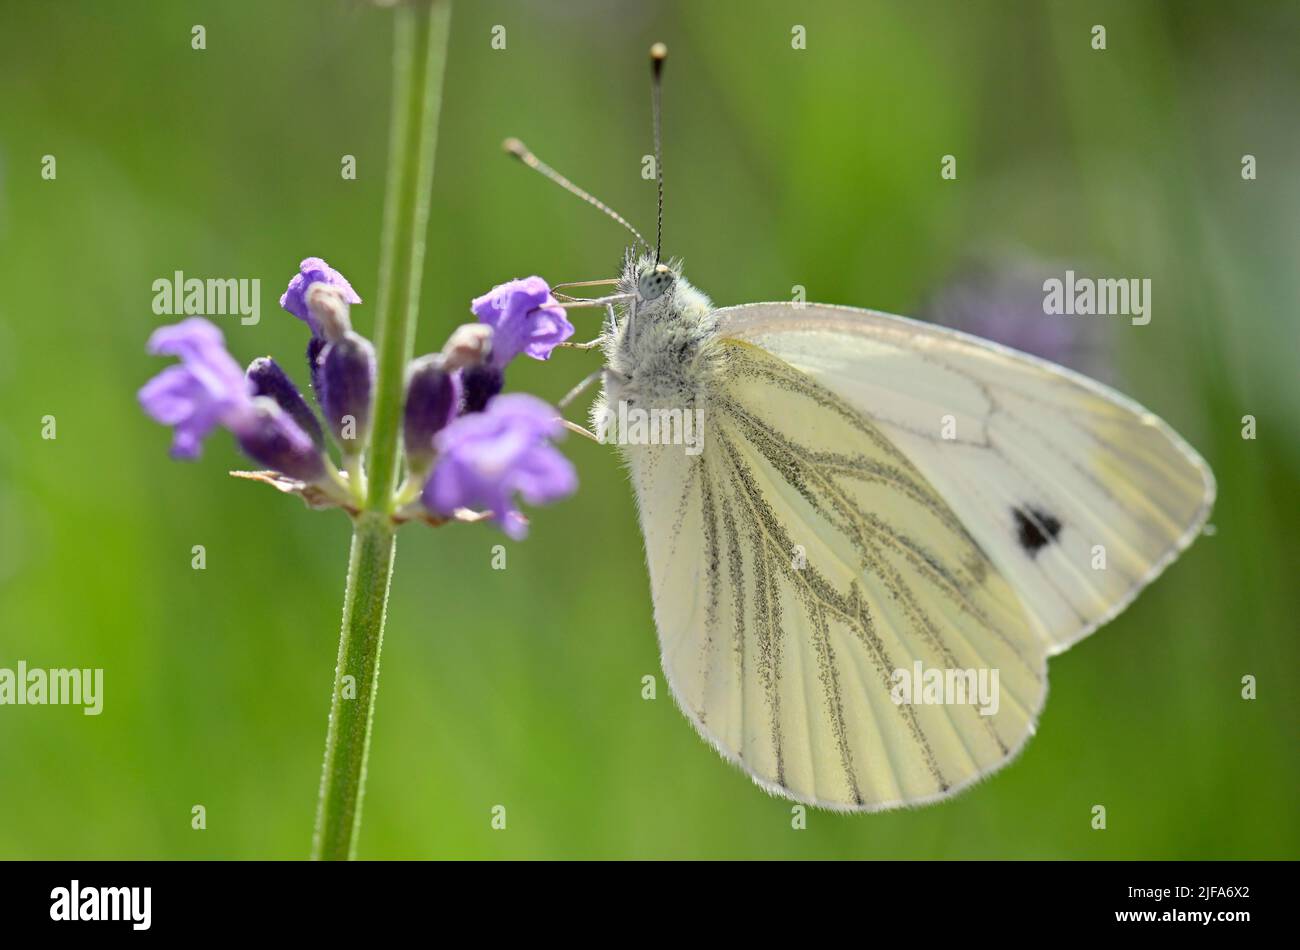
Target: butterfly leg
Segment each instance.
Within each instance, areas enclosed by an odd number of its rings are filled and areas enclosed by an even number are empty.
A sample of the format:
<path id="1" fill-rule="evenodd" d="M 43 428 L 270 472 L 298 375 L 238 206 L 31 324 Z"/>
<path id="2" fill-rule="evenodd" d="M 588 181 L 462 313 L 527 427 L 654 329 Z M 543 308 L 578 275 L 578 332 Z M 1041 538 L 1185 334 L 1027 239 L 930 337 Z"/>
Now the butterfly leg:
<path id="1" fill-rule="evenodd" d="M 589 374 L 566 394 L 558 403 L 558 407 L 562 410 L 570 404 L 588 388 L 593 383 L 603 375 L 605 369 L 598 369 Z"/>
<path id="2" fill-rule="evenodd" d="M 598 443 L 602 441 L 597 435 L 579 424 L 570 421 L 566 419 L 560 418 L 561 424 L 568 430 Z"/>
<path id="3" fill-rule="evenodd" d="M 613 278 L 577 281 L 569 281 L 556 284 L 551 288 L 557 297 L 562 296 L 566 297 L 571 300 L 575 298 L 561 291 L 566 291 L 571 288 L 581 288 L 588 287 L 617 285 L 619 277 L 612 277 Z"/>
<path id="4" fill-rule="evenodd" d="M 603 368 L 593 371 L 569 391 L 558 403 L 558 408 L 562 410 L 568 406 L 594 382 L 607 373 L 622 378 L 621 374 L 607 368 Z M 603 443 L 604 439 L 582 426 L 561 417 L 559 421 L 567 429 L 598 443 Z"/>
<path id="5" fill-rule="evenodd" d="M 588 351 L 599 347 L 603 341 L 603 337 L 599 337 L 583 343 L 560 342 L 557 347 L 568 348 L 583 351 Z"/>
<path id="6" fill-rule="evenodd" d="M 591 298 L 570 298 L 565 295 L 566 299 L 549 306 L 558 306 L 564 309 L 578 309 L 594 307 L 607 306 L 627 300 L 634 300 L 636 295 L 627 293 L 619 293 L 601 297 Z"/>

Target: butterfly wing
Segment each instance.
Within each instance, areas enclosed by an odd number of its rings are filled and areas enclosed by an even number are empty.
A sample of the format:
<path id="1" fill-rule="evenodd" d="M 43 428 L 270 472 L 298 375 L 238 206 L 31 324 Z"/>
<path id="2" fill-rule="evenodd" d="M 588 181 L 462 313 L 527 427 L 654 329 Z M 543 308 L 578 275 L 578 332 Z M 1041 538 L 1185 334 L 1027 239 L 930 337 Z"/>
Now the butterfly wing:
<path id="1" fill-rule="evenodd" d="M 756 344 L 806 374 L 868 417 L 927 479 L 1018 594 L 1053 653 L 1060 652 L 1111 619 L 1197 537 L 1211 510 L 1216 487 L 1209 466 L 1167 424 L 1139 405 L 1099 383 L 1064 368 L 969 335 L 904 318 L 845 307 L 766 302 L 718 311 L 720 334 Z"/>
<path id="2" fill-rule="evenodd" d="M 672 445 L 637 446 L 627 454 L 641 513 L 664 665 L 675 698 L 702 734 L 770 791 L 831 808 L 870 810 L 942 798 L 1005 763 L 1027 739 L 1045 696 L 1047 646 L 995 564 L 930 482 L 866 414 L 788 363 L 749 343 L 718 340 L 718 377 L 708 402 L 703 453 L 693 456 Z M 895 671 L 911 673 L 918 662 L 924 670 L 970 671 L 963 683 L 969 701 L 945 704 L 897 703 Z M 998 671 L 994 701 L 980 705 L 975 676 Z"/>

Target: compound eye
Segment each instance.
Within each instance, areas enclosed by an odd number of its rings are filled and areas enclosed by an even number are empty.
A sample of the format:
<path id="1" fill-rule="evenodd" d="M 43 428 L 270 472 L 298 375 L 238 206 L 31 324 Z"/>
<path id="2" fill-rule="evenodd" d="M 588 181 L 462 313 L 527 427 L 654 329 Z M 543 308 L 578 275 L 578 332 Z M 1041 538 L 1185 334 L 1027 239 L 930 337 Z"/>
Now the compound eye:
<path id="1" fill-rule="evenodd" d="M 653 270 L 649 271 L 641 276 L 638 283 L 639 296 L 644 300 L 653 300 L 663 295 L 675 280 L 675 276 L 669 267 L 663 264 L 657 264 Z"/>

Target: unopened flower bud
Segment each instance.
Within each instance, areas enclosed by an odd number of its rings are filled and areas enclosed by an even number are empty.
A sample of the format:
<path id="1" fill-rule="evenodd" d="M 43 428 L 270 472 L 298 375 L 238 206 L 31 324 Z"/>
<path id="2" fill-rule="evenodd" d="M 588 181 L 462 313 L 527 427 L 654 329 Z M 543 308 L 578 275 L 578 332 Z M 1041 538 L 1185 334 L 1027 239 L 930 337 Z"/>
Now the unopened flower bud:
<path id="1" fill-rule="evenodd" d="M 262 357 L 253 361 L 248 367 L 246 375 L 253 388 L 253 395 L 271 397 L 319 448 L 324 445 L 324 437 L 322 427 L 316 415 L 293 382 L 271 357 Z"/>
<path id="2" fill-rule="evenodd" d="M 485 362 L 491 350 L 493 339 L 493 330 L 489 325 L 479 323 L 461 325 L 450 335 L 442 351 L 444 359 L 443 368 L 448 372 L 477 366 Z"/>
<path id="3" fill-rule="evenodd" d="M 231 427 L 244 453 L 262 465 L 304 482 L 311 483 L 321 480 L 326 472 L 324 456 L 310 437 L 271 398 L 261 396 L 254 398 L 251 410 L 242 414 L 237 424 Z"/>
<path id="4" fill-rule="evenodd" d="M 345 455 L 359 455 L 368 436 L 375 371 L 375 357 L 373 345 L 355 333 L 348 334 L 328 344 L 321 357 L 321 391 L 319 396 L 326 421 Z"/>
<path id="5" fill-rule="evenodd" d="M 328 283 L 318 281 L 310 284 L 304 296 L 305 302 L 309 312 L 317 321 L 326 340 L 333 342 L 342 338 L 351 331 L 349 302 L 340 289 Z"/>
<path id="6" fill-rule="evenodd" d="M 404 410 L 404 444 L 408 465 L 413 473 L 420 475 L 426 472 L 434 456 L 433 437 L 455 417 L 460 404 L 461 388 L 459 377 L 445 368 L 444 358 L 440 355 L 427 355 L 413 362 L 409 377 Z"/>

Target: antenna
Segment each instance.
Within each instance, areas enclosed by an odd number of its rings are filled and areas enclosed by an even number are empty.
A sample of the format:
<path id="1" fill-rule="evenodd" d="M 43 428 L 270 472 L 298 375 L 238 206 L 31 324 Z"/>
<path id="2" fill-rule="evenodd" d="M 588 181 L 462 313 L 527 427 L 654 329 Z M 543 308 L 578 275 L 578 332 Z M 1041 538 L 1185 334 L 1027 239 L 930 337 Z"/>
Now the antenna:
<path id="1" fill-rule="evenodd" d="M 518 159 L 525 165 L 593 206 L 626 228 L 644 246 L 648 248 L 649 244 L 644 238 L 626 219 L 604 203 L 557 172 L 538 158 L 521 140 L 512 137 L 505 140 L 502 145 L 505 151 Z"/>
<path id="2" fill-rule="evenodd" d="M 659 265 L 661 253 L 663 224 L 664 184 L 662 161 L 661 131 L 662 95 L 662 77 L 663 65 L 667 55 L 667 46 L 661 42 L 656 42 L 650 49 L 652 72 L 652 114 L 658 197 L 655 264 Z"/>

